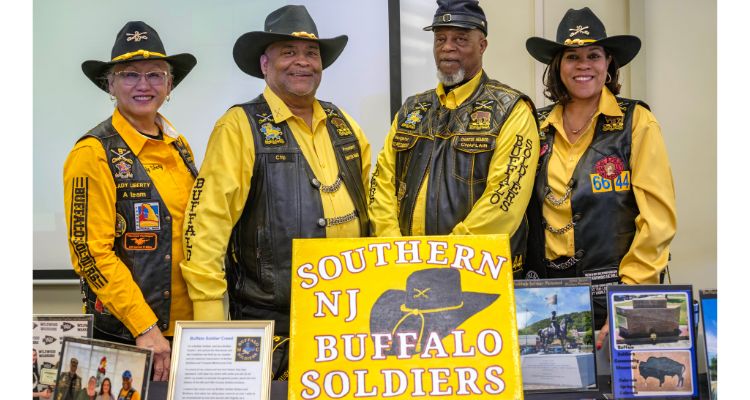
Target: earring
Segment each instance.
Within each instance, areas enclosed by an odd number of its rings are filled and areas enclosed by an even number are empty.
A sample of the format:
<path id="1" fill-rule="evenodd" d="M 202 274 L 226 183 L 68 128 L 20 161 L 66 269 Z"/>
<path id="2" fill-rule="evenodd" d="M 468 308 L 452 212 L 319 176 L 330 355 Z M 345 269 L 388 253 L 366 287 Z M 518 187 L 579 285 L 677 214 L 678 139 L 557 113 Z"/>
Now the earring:
<path id="1" fill-rule="evenodd" d="M 607 78 L 605 82 L 606 83 L 610 83 L 612 80 L 612 78 L 609 72 L 607 74 Z"/>
<path id="2" fill-rule="evenodd" d="M 116 101 L 116 97 L 111 94 L 109 94 L 110 99 L 113 103 L 114 102 Z"/>
<path id="3" fill-rule="evenodd" d="M 171 98 L 171 94 L 168 94 L 166 97 L 166 102 L 169 102 Z"/>

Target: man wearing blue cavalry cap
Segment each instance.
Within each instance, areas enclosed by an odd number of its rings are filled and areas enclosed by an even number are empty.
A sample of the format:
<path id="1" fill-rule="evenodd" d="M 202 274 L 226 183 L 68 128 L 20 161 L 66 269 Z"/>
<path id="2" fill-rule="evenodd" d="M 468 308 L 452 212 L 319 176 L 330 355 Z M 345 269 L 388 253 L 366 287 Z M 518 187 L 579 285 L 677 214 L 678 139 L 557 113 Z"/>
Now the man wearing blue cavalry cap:
<path id="1" fill-rule="evenodd" d="M 132 374 L 129 370 L 125 370 L 122 375 L 122 387 L 118 394 L 117 400 L 140 400 L 140 395 L 132 386 Z"/>
<path id="2" fill-rule="evenodd" d="M 487 76 L 482 67 L 482 58 L 488 44 L 487 38 L 488 28 L 485 15 L 477 0 L 439 1 L 431 26 L 423 28 L 434 33 L 434 55 L 439 83 L 436 88 L 408 98 L 395 117 L 383 149 L 379 155 L 371 182 L 369 210 L 374 233 L 378 236 L 469 234 L 490 234 L 505 233 L 510 235 L 514 272 L 520 274 L 524 258 L 528 227 L 523 215 L 531 193 L 539 151 L 538 129 L 533 113 L 533 104 L 527 96 Z"/>

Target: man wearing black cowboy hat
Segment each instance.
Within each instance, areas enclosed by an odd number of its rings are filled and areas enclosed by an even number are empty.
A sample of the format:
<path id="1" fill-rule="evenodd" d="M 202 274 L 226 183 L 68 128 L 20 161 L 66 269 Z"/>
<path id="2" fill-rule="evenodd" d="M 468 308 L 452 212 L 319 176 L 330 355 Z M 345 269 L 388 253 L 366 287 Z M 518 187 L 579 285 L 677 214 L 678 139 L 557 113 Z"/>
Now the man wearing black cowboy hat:
<path id="1" fill-rule="evenodd" d="M 379 156 L 371 184 L 370 217 L 375 235 L 381 236 L 507 233 L 512 236 L 513 270 L 520 272 L 523 261 L 527 228 L 523 217 L 531 192 L 538 156 L 539 143 L 532 103 L 527 96 L 487 76 L 482 69 L 482 57 L 487 47 L 487 22 L 483 11 L 476 0 L 447 1 L 438 0 L 438 8 L 431 25 L 423 29 L 434 32 L 434 54 L 439 81 L 437 88 L 408 98 L 394 120 L 383 149 Z"/>
<path id="2" fill-rule="evenodd" d="M 266 18 L 264 31 L 247 32 L 237 40 L 234 47 L 234 60 L 243 72 L 265 80 L 267 86 L 262 94 L 249 102 L 232 107 L 217 123 L 211 136 L 201 170 L 194 186 L 192 200 L 187 210 L 184 239 L 186 259 L 182 267 L 194 304 L 195 320 L 225 319 L 222 302 L 225 291 L 229 292 L 230 315 L 232 319 L 255 320 L 274 320 L 278 343 L 274 355 L 274 379 L 286 378 L 286 344 L 289 328 L 292 238 L 352 237 L 368 236 L 369 228 L 364 189 L 370 166 L 370 147 L 362 131 L 353 119 L 335 105 L 314 98 L 324 69 L 332 64 L 341 53 L 348 39 L 345 35 L 329 39 L 319 39 L 316 26 L 304 6 L 287 5 L 274 11 Z"/>

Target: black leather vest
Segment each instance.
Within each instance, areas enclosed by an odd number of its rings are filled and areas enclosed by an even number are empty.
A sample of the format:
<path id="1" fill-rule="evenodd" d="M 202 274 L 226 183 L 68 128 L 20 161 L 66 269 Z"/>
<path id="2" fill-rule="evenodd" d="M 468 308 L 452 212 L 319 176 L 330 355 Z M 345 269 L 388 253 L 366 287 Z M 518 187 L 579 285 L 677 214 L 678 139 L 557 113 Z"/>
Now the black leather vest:
<path id="1" fill-rule="evenodd" d="M 491 159 L 497 144 L 499 134 L 507 118 L 518 101 L 523 100 L 533 104 L 527 96 L 495 80 L 490 80 L 483 71 L 480 82 L 474 93 L 456 109 L 452 110 L 442 106 L 435 89 L 408 98 L 399 111 L 396 131 L 391 145 L 396 153 L 395 181 L 399 212 L 399 222 L 402 235 L 412 235 L 412 220 L 418 194 L 423 184 L 427 184 L 426 198 L 425 232 L 429 235 L 448 235 L 458 223 L 464 220 L 485 190 Z M 528 226 L 525 217 L 518 229 L 510 236 L 514 273 L 520 273 L 526 249 Z M 512 182 L 502 182 L 504 190 L 499 188 L 491 200 L 498 208 L 506 210 L 513 201 L 520 187 Z M 517 158 L 521 174 L 525 174 L 528 167 L 528 159 L 531 155 L 532 143 L 518 135 L 511 158 Z M 424 178 L 429 172 L 429 177 L 426 183 Z"/>
<path id="2" fill-rule="evenodd" d="M 598 117 L 592 142 L 578 162 L 569 185 L 572 189 L 570 197 L 575 246 L 574 256 L 577 260 L 568 275 L 581 277 L 586 276 L 592 278 L 592 285 L 597 286 L 619 283 L 619 263 L 629 249 L 636 232 L 635 219 L 639 213 L 630 181 L 630 162 L 632 138 L 632 122 L 635 106 L 639 104 L 647 108 L 646 104 L 636 100 L 617 98 L 618 104 L 623 113 L 624 117 L 613 117 L 602 114 Z M 537 278 L 558 277 L 560 273 L 547 267 L 549 261 L 545 256 L 545 230 L 546 222 L 543 217 L 542 209 L 547 193 L 547 170 L 550 157 L 553 151 L 556 130 L 549 124 L 540 134 L 540 148 L 541 152 L 532 201 L 529 208 L 530 234 L 528 260 L 526 267 L 526 278 Z M 606 299 L 600 289 L 599 295 L 595 290 L 594 303 L 603 309 L 606 305 Z M 537 110 L 540 124 L 547 118 L 554 105 Z M 563 228 L 553 225 L 553 229 Z"/>
<path id="3" fill-rule="evenodd" d="M 149 175 L 137 157 L 133 154 L 131 149 L 113 127 L 111 117 L 79 138 L 94 137 L 100 141 L 108 158 L 116 189 L 116 219 L 114 249 L 117 256 L 129 269 L 133 279 L 140 289 L 146 301 L 158 318 L 157 325 L 162 332 L 169 328 L 171 295 L 172 244 L 172 224 L 171 215 Z M 86 312 L 94 314 L 94 326 L 97 330 L 131 343 L 134 338 L 127 328 L 99 302 L 88 281 L 82 278 L 81 282 L 85 300 Z M 173 144 L 193 176 L 197 175 L 192 156 L 180 140 L 175 140 Z"/>
<path id="4" fill-rule="evenodd" d="M 320 183 L 312 171 L 287 123 L 275 124 L 270 108 L 262 95 L 240 106 L 246 113 L 252 129 L 256 156 L 250 190 L 242 215 L 233 230 L 226 258 L 228 287 L 230 298 L 230 314 L 233 319 L 275 319 L 277 334 L 288 334 L 291 282 L 291 260 L 292 238 L 325 238 L 326 226 L 320 194 Z M 340 177 L 355 206 L 361 237 L 370 235 L 362 173 L 361 149 L 351 126 L 338 108 L 330 103 L 319 101 L 327 115 L 326 123 L 336 157 Z"/>

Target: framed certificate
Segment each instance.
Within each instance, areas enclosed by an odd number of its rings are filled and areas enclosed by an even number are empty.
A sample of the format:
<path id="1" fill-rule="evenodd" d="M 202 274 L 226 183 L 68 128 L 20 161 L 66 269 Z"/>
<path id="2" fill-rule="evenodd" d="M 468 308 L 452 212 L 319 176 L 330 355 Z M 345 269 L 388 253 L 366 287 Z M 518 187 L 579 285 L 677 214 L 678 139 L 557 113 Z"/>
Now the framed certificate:
<path id="1" fill-rule="evenodd" d="M 610 335 L 613 392 L 616 399 L 650 398 L 694 398 L 698 396 L 698 379 L 696 363 L 696 350 L 692 293 L 692 285 L 616 285 L 608 287 L 608 303 Z"/>
<path id="2" fill-rule="evenodd" d="M 702 319 L 704 332 L 704 344 L 710 397 L 713 400 L 717 399 L 717 387 L 718 383 L 717 372 L 718 368 L 717 353 L 717 336 L 718 332 L 717 321 L 717 290 L 700 290 L 699 294 L 700 298 Z"/>
<path id="3" fill-rule="evenodd" d="M 176 321 L 167 399 L 204 399 L 268 400 L 270 397 L 271 367 L 274 325 L 274 321 Z"/>
<path id="4" fill-rule="evenodd" d="M 62 338 L 66 336 L 88 338 L 92 337 L 93 315 L 88 314 L 54 315 L 45 315 L 37 314 L 32 316 L 33 328 L 33 336 L 32 340 L 33 352 L 34 391 L 42 392 L 55 383 L 62 346 Z"/>
<path id="5" fill-rule="evenodd" d="M 568 279 L 540 279 L 515 281 L 516 311 L 522 368 L 524 391 L 528 393 L 539 392 L 580 392 L 597 390 L 596 375 L 596 364 L 593 342 L 593 311 L 591 295 L 591 280 L 587 278 L 570 278 Z"/>
<path id="6" fill-rule="evenodd" d="M 69 337 L 64 337 L 55 388 L 54 399 L 65 398 L 78 398 L 85 393 L 98 393 L 102 392 L 110 394 L 112 398 L 139 398 L 143 400 L 147 400 L 149 381 L 149 375 L 153 354 L 152 350 L 129 345 L 94 339 Z"/>

